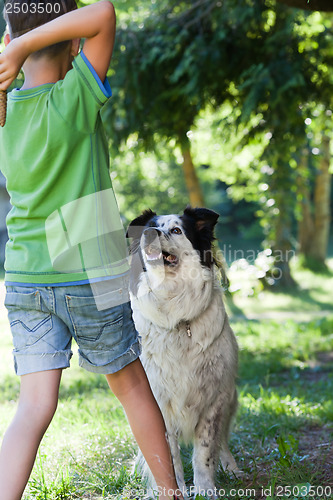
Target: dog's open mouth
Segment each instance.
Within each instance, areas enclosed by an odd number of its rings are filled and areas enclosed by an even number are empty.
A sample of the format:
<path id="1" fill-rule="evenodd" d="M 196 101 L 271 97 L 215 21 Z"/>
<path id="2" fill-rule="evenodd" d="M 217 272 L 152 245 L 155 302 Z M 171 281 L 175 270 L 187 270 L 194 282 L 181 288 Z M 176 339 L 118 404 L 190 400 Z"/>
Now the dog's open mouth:
<path id="1" fill-rule="evenodd" d="M 165 251 L 162 252 L 164 263 L 168 265 L 174 265 L 178 264 L 178 257 L 175 255 L 169 253 Z"/>
<path id="2" fill-rule="evenodd" d="M 178 263 L 178 257 L 163 250 L 162 252 L 160 248 L 149 246 L 145 248 L 145 253 L 147 261 L 147 262 L 152 263 L 162 263 L 162 262 L 166 265 L 177 265 Z"/>

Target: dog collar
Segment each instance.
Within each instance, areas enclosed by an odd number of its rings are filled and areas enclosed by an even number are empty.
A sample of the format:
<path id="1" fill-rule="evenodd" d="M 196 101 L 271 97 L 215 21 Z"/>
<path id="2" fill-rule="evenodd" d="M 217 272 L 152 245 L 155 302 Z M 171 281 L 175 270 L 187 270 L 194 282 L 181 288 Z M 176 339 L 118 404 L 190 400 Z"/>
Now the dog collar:
<path id="1" fill-rule="evenodd" d="M 188 337 L 192 337 L 191 327 L 190 326 L 190 322 L 186 322 L 186 329 Z"/>
<path id="2" fill-rule="evenodd" d="M 187 335 L 188 337 L 192 337 L 191 326 L 190 327 L 190 322 L 188 321 L 183 320 L 178 323 L 178 329 L 179 329 L 184 325 L 186 329 Z"/>

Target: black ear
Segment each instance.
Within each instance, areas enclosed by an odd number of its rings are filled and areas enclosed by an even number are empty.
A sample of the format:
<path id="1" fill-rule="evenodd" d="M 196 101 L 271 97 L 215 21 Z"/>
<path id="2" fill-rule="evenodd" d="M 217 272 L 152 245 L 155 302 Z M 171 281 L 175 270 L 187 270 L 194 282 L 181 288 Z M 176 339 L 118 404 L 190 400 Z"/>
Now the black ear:
<path id="1" fill-rule="evenodd" d="M 203 208 L 194 208 L 187 206 L 184 211 L 184 215 L 192 218 L 195 222 L 196 228 L 200 231 L 205 228 L 209 228 L 212 232 L 216 224 L 219 217 L 219 214 L 209 209 Z"/>
<path id="2" fill-rule="evenodd" d="M 214 233 L 214 228 L 220 215 L 211 210 L 204 208 L 194 208 L 187 206 L 182 217 L 184 223 L 185 233 L 187 237 L 192 243 L 195 250 L 197 250 L 200 256 L 201 263 L 206 266 L 211 267 L 214 263 L 214 259 L 212 251 L 212 244 L 215 238 Z"/>
<path id="3" fill-rule="evenodd" d="M 157 215 L 151 209 L 147 209 L 138 217 L 132 221 L 129 225 L 127 229 L 126 237 L 128 238 L 132 238 L 135 240 L 140 239 L 144 228 L 148 222 L 150 220 Z"/>

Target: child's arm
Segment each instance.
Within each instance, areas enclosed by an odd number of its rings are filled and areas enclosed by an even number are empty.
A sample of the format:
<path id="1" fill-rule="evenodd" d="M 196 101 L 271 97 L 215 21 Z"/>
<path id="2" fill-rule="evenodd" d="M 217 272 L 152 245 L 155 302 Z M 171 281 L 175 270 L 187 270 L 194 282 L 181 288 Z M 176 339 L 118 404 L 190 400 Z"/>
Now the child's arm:
<path id="1" fill-rule="evenodd" d="M 63 41 L 72 40 L 76 38 L 86 38 L 83 49 L 86 56 L 103 82 L 106 76 L 112 54 L 115 35 L 115 14 L 113 5 L 108 0 L 104 0 L 95 4 L 72 11 L 49 22 L 19 37 L 12 40 L 0 56 L 0 90 L 6 90 L 18 74 L 27 57 L 34 52 L 53 44 Z"/>

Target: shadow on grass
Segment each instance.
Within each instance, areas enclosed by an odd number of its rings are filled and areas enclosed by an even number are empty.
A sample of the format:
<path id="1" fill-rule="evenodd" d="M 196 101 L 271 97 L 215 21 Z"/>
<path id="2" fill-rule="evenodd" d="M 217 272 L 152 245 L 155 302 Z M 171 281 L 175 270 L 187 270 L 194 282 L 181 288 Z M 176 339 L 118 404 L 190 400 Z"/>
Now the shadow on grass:
<path id="1" fill-rule="evenodd" d="M 296 297 L 298 301 L 304 305 L 317 306 L 318 310 L 328 310 L 333 311 L 333 304 L 328 302 L 323 302 L 314 298 L 313 294 L 318 293 L 323 293 L 322 288 L 313 286 L 309 289 L 303 289 L 299 286 L 294 288 L 268 288 L 265 290 L 272 292 L 276 296 L 281 295 L 285 295 L 290 296 L 290 301 L 294 301 Z M 280 307 L 279 310 L 284 311 L 290 311 L 290 307 Z M 332 276 L 333 278 L 333 273 L 330 273 Z"/>
<path id="2" fill-rule="evenodd" d="M 262 404 L 259 410 L 252 411 L 243 407 L 237 419 L 237 426 L 231 440 L 231 447 L 239 466 L 246 473 L 246 481 L 241 484 L 251 484 L 257 488 L 271 484 L 284 485 L 294 485 L 308 483 L 315 485 L 333 484 L 333 471 L 330 465 L 332 458 L 332 451 L 330 446 L 333 430 L 332 423 L 325 425 L 305 413 L 288 415 L 288 407 L 284 410 L 280 407 L 274 409 Z"/>
<path id="3" fill-rule="evenodd" d="M 234 323 L 234 327 L 240 347 L 239 359 L 239 376 L 241 380 L 257 383 L 263 383 L 267 378 L 291 370 L 301 370 L 311 367 L 319 371 L 325 366 L 327 367 L 333 362 L 333 358 L 330 354 L 333 349 L 332 339 L 333 325 L 333 317 L 319 318 L 308 323 L 289 321 L 279 323 L 272 321 L 265 322 L 256 320 Z"/>
<path id="4" fill-rule="evenodd" d="M 333 311 L 333 303 L 330 299 L 330 281 L 333 281 L 333 269 L 326 268 L 324 271 L 315 273 L 315 278 L 303 277 L 300 271 L 295 275 L 296 282 L 296 286 L 286 287 L 281 285 L 277 280 L 273 286 L 266 285 L 263 290 L 263 298 L 262 300 L 256 287 L 253 296 L 242 297 L 242 292 L 238 291 L 232 294 L 225 292 L 225 302 L 233 318 L 237 317 L 247 319 L 247 311 L 257 312 L 256 316 L 260 319 L 260 314 L 267 315 L 269 313 L 287 312 L 292 314 L 294 312 L 300 313 L 304 311 L 308 318 L 313 311 L 314 317 L 318 311 Z M 244 304 L 244 311 L 242 308 L 242 300 Z M 252 309 L 249 302 L 252 301 Z"/>
<path id="5" fill-rule="evenodd" d="M 265 306 L 263 310 L 263 318 L 270 311 L 278 313 L 281 312 L 294 312 L 299 313 L 303 311 L 310 316 L 312 311 L 315 315 L 317 311 L 326 311 L 333 312 L 333 304 L 328 301 L 324 302 L 315 298 L 313 295 L 317 294 L 323 294 L 323 290 L 319 287 L 311 287 L 311 290 L 298 288 L 266 288 L 265 291 L 271 294 L 271 306 L 269 306 L 267 296 L 265 299 Z M 246 313 L 229 298 L 227 298 L 226 301 L 234 320 L 236 317 L 247 319 Z M 286 304 L 279 304 L 279 300 L 274 301 L 275 297 L 278 300 L 280 296 Z M 289 297 L 289 299 L 285 301 L 285 297 Z M 260 312 L 257 313 L 260 320 Z M 290 304 L 293 304 L 292 309 Z M 307 311 L 307 305 L 309 308 Z"/>
<path id="6" fill-rule="evenodd" d="M 279 414 L 275 414 L 275 420 L 276 424 L 265 429 L 262 435 L 253 435 L 253 429 L 258 421 L 265 417 L 264 412 L 259 412 L 249 423 L 249 429 L 237 429 L 231 440 L 231 450 L 243 474 L 239 477 L 225 472 L 220 465 L 217 473 L 216 482 L 216 487 L 221 498 L 234 498 L 238 500 L 243 500 L 247 498 L 267 498 L 263 494 L 263 489 L 272 486 L 272 492 L 277 488 L 287 485 L 291 486 L 308 484 L 321 486 L 330 483 L 333 479 L 333 473 L 327 465 L 330 457 L 330 450 L 322 447 L 322 440 L 327 438 L 327 434 L 320 429 L 311 445 L 315 451 L 310 454 L 308 448 L 304 443 L 304 435 L 310 434 L 313 439 L 314 437 L 311 426 L 302 425 L 298 417 L 287 417 L 289 424 L 281 420 Z M 193 483 L 193 472 L 191 462 L 192 450 L 190 446 L 181 448 L 186 484 L 190 488 Z M 311 498 L 311 495 L 301 495 L 304 500 Z M 277 497 L 288 498 L 281 495 L 281 494 Z M 292 424 L 289 420 L 295 420 Z M 323 498 L 327 498 L 324 494 Z"/>
<path id="7" fill-rule="evenodd" d="M 277 385 L 292 381 L 294 383 L 301 383 L 302 379 L 310 381 L 318 382 L 322 374 L 333 373 L 333 361 L 326 363 L 317 361 L 313 356 L 307 364 L 302 356 L 295 357 L 292 351 L 274 348 L 269 352 L 259 353 L 255 355 L 253 352 L 243 349 L 240 354 L 240 366 L 238 376 L 238 380 L 243 384 L 249 383 L 253 384 L 270 385 Z M 328 358 L 330 353 L 326 353 Z"/>

